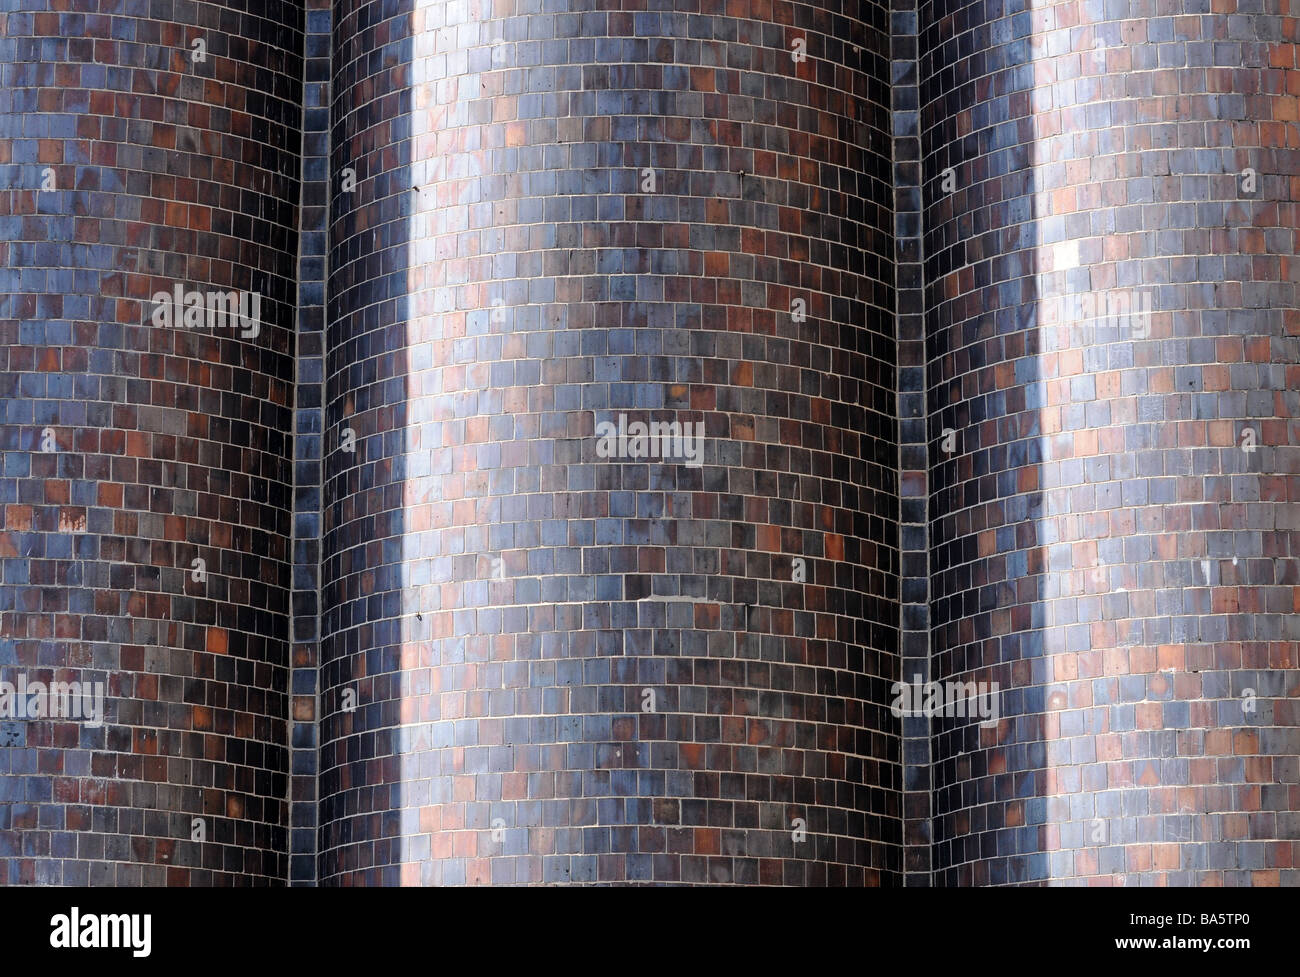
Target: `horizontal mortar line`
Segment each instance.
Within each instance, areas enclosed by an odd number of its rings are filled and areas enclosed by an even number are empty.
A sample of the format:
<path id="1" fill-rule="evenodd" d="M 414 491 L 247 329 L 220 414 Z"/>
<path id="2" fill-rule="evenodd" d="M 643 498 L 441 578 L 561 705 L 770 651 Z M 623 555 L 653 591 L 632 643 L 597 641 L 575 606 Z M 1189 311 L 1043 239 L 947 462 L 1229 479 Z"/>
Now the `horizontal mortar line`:
<path id="1" fill-rule="evenodd" d="M 825 615 L 840 619 L 844 618 L 862 622 L 862 617 L 847 612 L 811 609 L 765 604 L 749 604 L 739 601 L 722 601 L 706 598 L 674 597 L 631 599 L 600 599 L 508 604 L 490 604 L 441 609 L 408 610 L 394 617 L 386 617 L 381 620 L 407 620 L 413 615 L 452 614 L 496 610 L 594 606 L 618 604 L 665 603 L 693 603 L 713 604 L 720 607 L 733 607 L 762 608 Z M 643 630 L 647 626 L 636 625 L 623 627 L 609 626 L 582 630 L 610 631 Z M 420 641 L 448 640 L 460 637 L 482 636 L 464 634 L 410 639 Z M 744 632 L 772 637 L 807 637 L 811 640 L 818 640 L 817 636 L 781 635 L 768 632 Z M 697 630 L 693 625 L 673 626 L 665 625 L 653 628 L 657 630 Z M 365 624 L 357 624 L 334 631 L 335 636 Z M 838 589 L 825 585 L 803 583 L 796 586 L 820 586 L 826 589 Z M 719 628 L 715 629 L 721 633 L 738 633 Z M 890 605 L 898 605 L 900 601 L 890 600 Z M 555 628 L 557 633 L 568 629 Z M 505 578 L 510 579 L 539 579 L 535 578 Z"/>
<path id="2" fill-rule="evenodd" d="M 526 714 L 480 717 L 467 716 L 435 718 L 403 722 L 349 733 L 322 741 L 322 746 L 346 741 L 356 737 L 400 730 L 412 730 L 435 725 L 487 720 L 504 722 L 512 720 L 556 720 L 592 718 L 634 718 L 643 714 L 634 710 L 608 710 L 601 712 Z M 643 715 L 683 718 L 738 719 L 800 724 L 879 736 L 887 740 L 902 740 L 902 732 L 878 730 L 862 726 L 855 727 L 832 721 L 725 713 L 699 713 L 665 709 Z M 534 746 L 557 746 L 581 745 L 599 742 L 603 744 L 692 744 L 697 741 L 665 738 L 645 739 L 638 737 L 633 739 L 571 740 L 546 743 L 450 744 L 434 749 L 508 748 L 519 749 Z M 780 747 L 745 742 L 719 742 L 702 744 L 706 746 L 761 746 L 815 753 L 822 752 L 820 747 L 802 747 L 792 744 Z M 336 711 L 322 714 L 317 721 L 319 725 L 351 713 Z M 898 761 L 858 754 L 861 759 L 893 766 L 903 765 Z M 455 694 L 512 690 L 494 688 L 461 690 Z M 696 688 L 696 686 L 671 686 L 659 685 L 646 688 Z M 782 690 L 762 690 L 769 693 L 792 694 Z M 874 704 L 875 708 L 888 711 L 889 705 Z M 381 700 L 387 702 L 406 700 Z M 817 696 L 815 692 L 805 696 Z"/>
<path id="3" fill-rule="evenodd" d="M 589 600 L 543 601 L 512 604 L 491 604 L 404 612 L 400 617 L 407 617 L 412 613 L 459 613 L 484 609 L 556 607 L 569 606 L 586 606 L 606 604 L 630 604 L 671 602 L 713 604 L 719 606 L 743 606 L 753 608 L 767 608 L 781 610 L 799 610 L 803 609 L 769 604 L 722 600 L 704 597 L 684 596 L 652 596 L 638 598 L 593 598 Z M 470 582 L 490 582 L 494 580 L 540 579 L 544 577 L 509 577 L 505 578 L 473 578 Z M 764 581 L 764 583 L 791 584 L 799 586 L 822 586 L 833 589 L 830 585 L 821 585 L 807 582 L 783 581 Z M 819 611 L 815 613 L 828 613 L 845 616 L 828 611 Z M 439 587 L 443 584 L 431 584 L 426 586 Z M 617 627 L 609 630 L 622 630 Z"/>
<path id="4" fill-rule="evenodd" d="M 621 740 L 611 739 L 597 740 L 570 740 L 541 743 L 458 744 L 452 743 L 441 746 L 430 746 L 427 751 L 440 753 L 448 750 L 550 748 L 557 747 L 616 746 L 661 745 L 767 749 L 796 751 L 808 754 L 824 754 L 841 751 L 824 749 L 818 746 L 802 747 L 792 744 L 783 746 L 725 741 L 708 742 L 664 738 L 656 739 L 637 738 Z M 321 742 L 321 749 L 334 744 L 345 743 L 350 739 L 448 723 L 494 721 L 577 718 L 589 716 L 626 718 L 640 713 L 571 713 L 544 715 L 517 715 L 494 717 L 465 717 L 408 722 L 354 732 L 345 736 Z M 847 727 L 839 723 L 735 715 L 661 712 L 647 715 L 756 719 L 794 723 L 803 722 L 822 727 L 869 733 L 873 736 L 882 736 L 887 740 L 902 740 L 901 734 L 883 732 L 863 727 Z M 713 772 L 705 769 L 622 767 L 593 767 L 589 768 L 572 768 L 585 772 L 591 770 L 692 772 Z M 903 767 L 903 762 L 861 754 L 845 754 L 861 761 L 879 764 L 884 767 Z M 482 771 L 468 776 L 502 775 L 521 771 Z M 394 752 L 385 755 L 395 757 L 418 756 L 416 752 L 404 753 Z M 558 772 L 553 770 L 523 771 L 530 773 Z M 751 775 L 762 775 L 757 771 L 742 771 Z M 846 780 L 831 780 L 831 782 L 852 783 Z M 327 769 L 338 770 L 345 763 Z M 456 774 L 437 774 L 443 777 L 456 776 Z M 341 714 L 332 712 L 326 717 L 333 717 Z M 858 786 L 878 787 L 870 784 Z M 426 779 L 417 777 L 412 780 Z"/>
<path id="5" fill-rule="evenodd" d="M 873 125 L 872 107 L 886 116 L 894 111 L 889 105 L 872 99 L 864 93 L 860 94 L 790 75 L 754 69 L 747 70 L 682 62 L 639 62 L 601 63 L 628 68 L 654 67 L 703 68 L 755 75 L 765 80 L 790 81 L 804 84 L 812 92 L 829 92 L 846 95 L 864 108 L 864 112 L 851 114 L 832 111 L 828 108 L 816 108 L 818 114 L 890 138 L 889 127 Z M 734 98 L 743 98 L 753 103 L 787 105 L 790 99 L 765 91 L 761 94 L 709 92 L 703 93 L 696 89 L 671 88 L 661 85 L 657 87 L 628 86 L 613 88 L 554 88 L 518 93 L 522 95 L 547 96 L 581 96 L 598 92 L 610 92 L 620 95 L 658 95 L 729 94 Z M 825 135 L 819 132 L 781 125 L 777 122 L 751 118 L 737 121 L 740 125 L 752 127 L 760 132 L 783 131 L 868 153 L 871 148 L 863 146 L 849 135 Z M 374 113 L 367 110 L 385 96 L 378 94 L 364 103 L 345 98 L 380 73 L 366 74 L 331 100 L 331 109 L 346 100 L 353 106 L 342 115 L 342 123 L 355 119 L 367 120 L 374 117 Z M 495 119 L 487 121 L 462 121 L 441 127 L 439 132 L 457 132 L 501 127 L 513 123 L 545 122 L 575 117 L 550 115 L 536 118 Z M 477 79 L 491 73 L 504 73 L 513 69 L 504 66 L 485 72 L 446 73 L 408 84 L 405 89 L 408 94 L 422 87 L 434 87 L 451 80 Z M 618 118 L 682 120 L 707 123 L 715 120 L 711 117 L 679 114 L 667 115 L 638 110 L 605 117 Z M 472 102 L 492 102 L 508 95 L 504 91 L 485 94 L 477 94 L 467 99 L 439 100 L 432 104 L 442 108 L 460 107 Z M 589 62 L 573 61 L 560 64 L 521 66 L 512 70 L 556 68 L 561 69 L 593 67 Z M 386 119 L 357 129 L 348 141 L 359 139 L 390 120 Z M 502 151 L 507 147 L 485 147 L 477 150 L 464 149 L 457 152 L 457 156 L 469 156 Z M 615 141 L 588 139 L 584 137 L 572 141 L 556 142 L 549 145 L 578 146 Z M 666 145 L 719 146 L 718 142 L 702 143 L 691 142 L 677 143 L 665 138 L 659 141 Z M 407 66 L 416 66 L 434 59 L 431 55 L 412 57 Z M 814 160 L 812 156 L 783 151 L 779 155 L 797 159 Z M 162 96 L 191 104 L 204 104 L 173 96 Z M 586 119 L 603 117 L 594 113 L 576 117 Z M 390 145 L 414 142 L 414 138 L 408 137 Z M 866 70 L 852 73 L 869 78 Z M 754 151 L 775 151 L 754 147 Z M 101 118 L 116 117 L 96 114 Z M 852 169 L 846 165 L 838 168 Z"/>
<path id="6" fill-rule="evenodd" d="M 666 681 L 659 683 L 637 682 L 616 682 L 586 683 L 579 685 L 515 686 L 494 686 L 477 689 L 443 690 L 436 694 L 463 693 L 478 691 L 514 691 L 534 689 L 621 688 L 697 688 L 707 690 L 744 691 L 755 691 L 763 693 L 777 693 L 807 697 L 822 696 L 826 693 L 776 688 L 754 689 L 750 686 L 738 685 L 707 685 L 694 683 L 670 682 Z M 317 692 L 321 698 L 355 687 L 367 679 L 379 676 L 398 676 L 418 672 L 469 666 L 483 667 L 492 666 L 522 665 L 537 666 L 562 662 L 596 661 L 609 660 L 611 656 L 587 655 L 582 657 L 472 661 L 442 662 L 410 668 L 401 668 L 362 677 L 346 685 L 336 685 Z M 677 655 L 671 656 L 645 653 L 616 656 L 621 660 L 642 659 L 653 661 L 672 659 L 678 661 L 685 659 L 694 662 L 738 662 L 778 668 L 816 668 L 823 671 L 831 671 L 871 680 L 890 681 L 887 676 L 822 665 L 770 661 L 746 658 L 709 658 L 693 655 Z M 547 716 L 580 715 L 609 715 L 609 711 L 591 713 L 535 714 L 540 718 Z M 404 697 L 375 700 L 364 704 L 371 705 L 378 703 L 397 701 Z M 842 694 L 833 697 L 847 700 L 854 699 L 854 695 Z M 888 704 L 868 703 L 882 709 L 888 709 Z M 640 715 L 636 710 L 618 715 Z M 327 715 L 339 715 L 340 710 Z M 1274 671 L 1278 669 L 1265 669 L 1260 671 Z M 285 693 L 291 699 L 294 693 Z M 422 695 L 435 694 L 431 691 Z M 154 701 L 150 700 L 129 700 L 134 701 Z M 723 715 L 719 714 L 698 714 L 703 715 Z M 487 717 L 492 718 L 510 718 L 506 717 Z M 126 697 L 117 697 L 125 701 Z"/>

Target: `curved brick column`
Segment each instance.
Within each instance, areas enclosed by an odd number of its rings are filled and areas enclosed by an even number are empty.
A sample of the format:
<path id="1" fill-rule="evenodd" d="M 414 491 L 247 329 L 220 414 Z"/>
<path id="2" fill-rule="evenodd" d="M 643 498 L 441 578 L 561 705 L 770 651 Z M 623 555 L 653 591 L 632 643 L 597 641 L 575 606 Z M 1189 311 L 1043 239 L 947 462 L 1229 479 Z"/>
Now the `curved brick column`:
<path id="1" fill-rule="evenodd" d="M 901 866 L 897 723 L 887 709 L 897 672 L 897 515 L 886 13 L 876 4 L 675 4 L 676 14 L 645 10 L 642 3 L 573 3 L 567 12 L 524 13 L 534 5 L 428 6 L 350 2 L 337 7 L 332 173 L 355 169 L 356 190 L 334 186 L 329 337 L 322 669 L 321 882 L 419 884 L 597 882 L 848 884 L 897 882 Z M 624 419 L 703 424 L 703 462 L 600 456 L 596 425 Z M 795 38 L 806 41 L 807 61 L 791 59 Z"/>
<path id="2" fill-rule="evenodd" d="M 940 883 L 1277 885 L 1297 882 L 1300 610 L 1300 509 L 1300 324 L 1296 238 L 1300 220 L 1300 81 L 1295 4 L 1278 0 L 1252 5 L 1134 0 L 1129 3 L 1070 2 L 1026 10 L 974 2 L 921 8 L 921 60 L 930 400 L 933 652 L 937 678 L 1001 683 L 1001 719 L 994 727 L 959 719 L 935 720 L 935 868 Z M 943 429 L 956 431 L 956 452 L 941 451 Z M 1246 429 L 1253 430 L 1257 450 L 1242 451 Z M 1242 706 L 1248 688 L 1258 696 L 1253 713 Z M 1132 315 L 1149 295 L 1151 315 Z"/>
<path id="3" fill-rule="evenodd" d="M 291 478 L 289 444 L 302 60 L 301 6 L 291 1 L 176 4 L 176 20 L 152 20 L 148 2 L 52 4 L 0 14 L 0 399 L 4 471 L 0 478 L 0 681 L 107 683 L 105 724 L 49 719 L 0 719 L 0 884 L 241 884 L 283 881 L 286 861 L 287 567 Z M 175 287 L 260 294 L 260 329 L 154 327 L 152 295 Z M 206 842 L 191 842 L 195 818 L 202 819 Z M 191 57 L 195 38 L 206 42 L 206 61 Z"/>

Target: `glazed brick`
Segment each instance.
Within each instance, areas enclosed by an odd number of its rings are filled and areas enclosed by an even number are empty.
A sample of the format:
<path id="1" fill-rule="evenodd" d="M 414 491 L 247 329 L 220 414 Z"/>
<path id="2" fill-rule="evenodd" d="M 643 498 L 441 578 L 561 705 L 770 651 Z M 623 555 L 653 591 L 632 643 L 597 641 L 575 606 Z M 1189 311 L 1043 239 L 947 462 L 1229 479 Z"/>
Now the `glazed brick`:
<path id="1" fill-rule="evenodd" d="M 316 879 L 319 797 L 318 679 L 319 673 L 320 577 L 323 499 L 325 335 L 326 247 L 329 219 L 328 155 L 332 16 L 330 0 L 305 0 L 302 166 L 299 252 L 293 479 L 291 679 L 289 882 L 293 885 L 313 885 Z"/>
<path id="2" fill-rule="evenodd" d="M 8 5 L 0 20 L 0 377 L 5 468 L 0 501 L 0 678 L 107 683 L 107 716 L 101 729 L 52 719 L 0 724 L 0 880 L 6 884 L 235 885 L 283 883 L 286 878 L 289 540 L 299 153 L 302 105 L 302 10 L 294 3 L 160 4 L 80 1 Z M 260 335 L 156 327 L 151 322 L 153 294 L 175 284 L 262 294 Z M 190 841 L 194 818 L 205 823 L 206 842 Z M 191 576 L 194 559 L 206 561 L 206 582 Z M 190 58 L 195 39 L 206 41 L 206 60 Z M 40 447 L 48 427 L 55 451 Z"/>
<path id="3" fill-rule="evenodd" d="M 1003 716 L 993 728 L 951 719 L 933 724 L 934 880 L 940 884 L 1274 885 L 1295 880 L 1294 853 L 1275 817 L 1295 807 L 1300 625 L 1296 604 L 1300 329 L 1297 190 L 1300 170 L 1295 5 L 1267 0 L 1249 10 L 1218 2 L 1065 3 L 1034 10 L 981 1 L 921 7 L 920 102 L 925 191 L 925 292 L 930 445 L 952 428 L 962 442 L 951 458 L 935 452 L 930 470 L 932 662 L 937 678 L 1000 682 Z M 1138 324 L 1107 304 L 1118 290 L 1151 296 L 1151 313 Z M 1242 708 L 1246 688 L 1259 696 L 1253 712 Z M 1241 449 L 1248 428 L 1256 450 Z"/>
<path id="4" fill-rule="evenodd" d="M 355 169 L 356 191 L 332 184 L 321 672 L 321 884 L 898 884 L 902 872 L 898 740 L 886 698 L 898 670 L 896 401 L 887 12 L 876 4 L 687 3 L 650 11 L 631 3 L 482 20 L 471 9 L 437 6 L 409 13 L 370 1 L 336 5 L 332 173 Z M 598 457 L 595 425 L 623 413 L 630 419 L 704 423 L 703 466 Z M 807 61 L 790 57 L 794 38 L 806 41 Z M 807 303 L 806 322 L 792 319 L 793 298 Z M 793 559 L 805 560 L 807 581 L 794 581 Z M 641 711 L 645 689 L 657 695 L 654 712 Z M 355 454 L 337 447 L 354 431 Z"/>
<path id="5" fill-rule="evenodd" d="M 900 554 L 900 680 L 925 682 L 931 678 L 929 634 L 929 589 L 930 555 L 927 499 L 929 460 L 926 425 L 925 302 L 922 257 L 922 183 L 917 50 L 919 19 L 915 0 L 893 0 L 891 7 L 891 81 L 894 176 L 894 230 L 896 294 L 898 457 L 900 504 L 899 544 Z M 931 774 L 930 723 L 925 717 L 910 716 L 897 721 L 901 738 L 904 880 L 907 886 L 925 886 L 932 880 Z"/>
<path id="6" fill-rule="evenodd" d="M 1298 571 L 1298 108 L 1295 1 L 1146 0 L 1041 5 L 691 0 L 475 6 L 312 0 L 261 5 L 82 1 L 0 15 L 0 676 L 109 682 L 108 724 L 0 721 L 0 885 L 303 885 L 1292 885 L 1299 879 Z M 258 291 L 266 301 L 259 337 L 147 326 L 151 294 L 172 283 Z M 998 722 L 892 715 L 896 679 L 999 682 Z M 701 464 L 601 455 L 596 425 L 618 419 L 703 424 Z"/>

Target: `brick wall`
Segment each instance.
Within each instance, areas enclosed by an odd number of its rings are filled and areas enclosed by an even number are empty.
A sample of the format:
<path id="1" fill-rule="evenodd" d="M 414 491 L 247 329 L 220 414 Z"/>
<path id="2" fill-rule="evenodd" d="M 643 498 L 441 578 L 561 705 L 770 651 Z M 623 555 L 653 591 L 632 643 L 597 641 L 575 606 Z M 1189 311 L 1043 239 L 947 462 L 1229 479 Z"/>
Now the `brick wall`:
<path id="1" fill-rule="evenodd" d="M 294 468 L 293 577 L 291 711 L 290 883 L 309 886 L 316 880 L 319 764 L 318 708 L 322 486 L 324 449 L 325 294 L 329 204 L 329 159 L 330 71 L 332 40 L 330 0 L 306 0 L 301 230 L 298 272 L 299 293 Z"/>
<path id="2" fill-rule="evenodd" d="M 1288 2 L 1077 2 L 1023 6 L 981 1 L 922 6 L 921 71 L 931 445 L 946 427 L 958 433 L 956 453 L 934 452 L 931 470 L 933 663 L 937 678 L 1001 683 L 1003 715 L 992 726 L 961 719 L 937 720 L 933 728 L 936 880 L 944 884 L 1061 883 L 1264 885 L 1296 881 L 1300 738 L 1295 707 L 1300 624 L 1297 612 L 1300 368 L 1297 241 L 1300 139 L 1295 7 Z"/>
<path id="3" fill-rule="evenodd" d="M 105 682 L 108 722 L 0 718 L 0 884 L 1295 884 L 1300 830 L 1300 512 L 1299 83 L 1296 0 L 1070 0 L 1062 3 L 701 0 L 470 4 L 327 0 L 77 0 L 0 15 L 0 680 Z M 258 294 L 259 328 L 153 326 L 154 293 L 174 288 Z M 998 683 L 996 717 L 895 716 L 895 681 Z M 702 425 L 699 461 L 605 452 L 602 427 L 652 422 Z"/>
<path id="4" fill-rule="evenodd" d="M 104 725 L 46 719 L 0 723 L 0 884 L 228 885 L 282 881 L 286 870 L 287 589 L 297 190 L 302 76 L 301 9 L 291 2 L 204 3 L 82 2 L 29 4 L 0 13 L 0 444 L 0 681 L 107 683 L 107 716 Z M 260 329 L 153 326 L 153 295 L 177 286 L 261 294 Z"/>
<path id="5" fill-rule="evenodd" d="M 477 9 L 347 2 L 337 10 L 333 168 L 356 168 L 356 193 L 335 192 L 329 356 L 329 433 L 356 431 L 356 455 L 330 452 L 326 532 L 321 882 L 492 883 L 555 882 L 890 883 L 901 871 L 897 741 L 885 704 L 897 670 L 897 500 L 886 10 L 873 4 L 676 4 L 671 15 L 627 2 L 569 14 Z M 658 420 L 704 424 L 703 465 L 598 456 L 596 424 Z"/>

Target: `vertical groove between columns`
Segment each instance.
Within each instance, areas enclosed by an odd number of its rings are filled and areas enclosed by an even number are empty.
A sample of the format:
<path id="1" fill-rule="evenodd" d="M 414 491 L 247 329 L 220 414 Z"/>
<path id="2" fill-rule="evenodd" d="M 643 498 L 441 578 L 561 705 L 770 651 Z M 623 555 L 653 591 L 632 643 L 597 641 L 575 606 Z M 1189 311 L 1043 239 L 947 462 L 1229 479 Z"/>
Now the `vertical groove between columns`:
<path id="1" fill-rule="evenodd" d="M 918 16 L 916 0 L 891 0 L 891 97 L 895 207 L 895 262 L 897 314 L 900 523 L 900 680 L 906 682 L 929 680 L 929 602 L 928 482 L 925 351 L 922 276 L 920 137 L 917 48 Z M 904 883 L 907 887 L 931 885 L 931 804 L 929 720 L 923 716 L 901 718 L 902 736 Z"/>
<path id="2" fill-rule="evenodd" d="M 303 148 L 300 220 L 298 340 L 294 423 L 292 635 L 290 733 L 290 885 L 315 885 L 316 879 L 318 772 L 318 691 L 322 493 L 324 349 L 324 301 L 327 221 L 329 196 L 328 169 L 331 20 L 330 0 L 307 0 L 305 12 Z"/>

